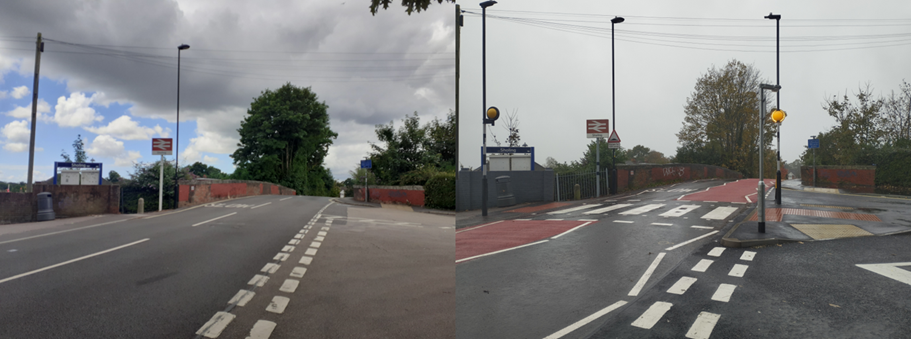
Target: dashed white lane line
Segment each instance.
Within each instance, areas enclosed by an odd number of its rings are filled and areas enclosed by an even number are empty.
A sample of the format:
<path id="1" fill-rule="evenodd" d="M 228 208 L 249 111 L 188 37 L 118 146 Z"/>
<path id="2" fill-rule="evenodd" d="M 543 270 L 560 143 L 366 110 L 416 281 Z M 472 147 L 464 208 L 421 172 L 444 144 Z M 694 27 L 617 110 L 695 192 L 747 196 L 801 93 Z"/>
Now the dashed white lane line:
<path id="1" fill-rule="evenodd" d="M 302 228 L 298 233 L 302 234 L 306 234 L 308 231 L 308 229 L 304 228 Z"/>
<path id="2" fill-rule="evenodd" d="M 291 279 L 286 279 L 283 283 L 279 289 L 280 291 L 288 293 L 294 293 L 296 290 L 299 284 L 299 280 Z"/>
<path id="3" fill-rule="evenodd" d="M 700 226 L 694 225 L 689 227 L 699 229 L 714 229 L 714 227 L 706 226 Z"/>
<path id="4" fill-rule="evenodd" d="M 254 285 L 258 287 L 262 287 L 269 279 L 269 277 L 267 276 L 256 274 L 248 283 L 248 285 Z"/>
<path id="5" fill-rule="evenodd" d="M 235 304 L 242 307 L 246 305 L 255 295 L 255 292 L 247 290 L 239 290 L 235 296 L 231 298 L 228 302 L 228 304 Z"/>
<path id="6" fill-rule="evenodd" d="M 252 207 L 251 208 L 251 209 L 255 209 L 261 207 L 271 204 L 271 202 L 268 202 L 266 203 Z"/>
<path id="7" fill-rule="evenodd" d="M 708 254 L 708 256 L 718 257 L 722 254 L 725 249 L 724 247 L 714 247 Z"/>
<path id="8" fill-rule="evenodd" d="M 290 274 L 291 277 L 300 278 L 302 278 L 306 272 L 307 269 L 304 267 L 295 267 Z"/>
<path id="9" fill-rule="evenodd" d="M 312 241 L 310 245 L 311 248 L 319 248 L 321 246 L 321 242 L 316 241 Z"/>
<path id="10" fill-rule="evenodd" d="M 628 302 L 621 300 L 583 319 L 578 321 L 567 327 L 544 338 L 545 339 L 557 339 L 562 337 L 581 327 L 622 306 Z"/>
<path id="11" fill-rule="evenodd" d="M 330 229 L 330 227 L 321 227 L 321 230 L 326 231 Z"/>
<path id="12" fill-rule="evenodd" d="M 289 241 L 289 244 L 292 245 L 297 245 L 301 242 L 300 241 L 299 239 L 293 239 Z"/>
<path id="13" fill-rule="evenodd" d="M 274 296 L 269 304 L 266 309 L 266 311 L 279 314 L 283 313 L 285 309 L 290 301 L 290 298 L 281 296 Z"/>
<path id="14" fill-rule="evenodd" d="M 601 214 L 612 211 L 618 209 L 624 208 L 630 206 L 632 206 L 632 204 L 617 204 L 610 206 L 606 207 L 584 212 L 583 214 L 589 215 L 596 214 Z"/>
<path id="15" fill-rule="evenodd" d="M 713 262 L 713 260 L 705 259 L 703 259 L 693 267 L 692 270 L 698 272 L 705 272 L 708 268 Z"/>
<path id="16" fill-rule="evenodd" d="M 718 207 L 706 214 L 701 217 L 702 219 L 713 220 L 722 220 L 728 217 L 732 213 L 734 212 L 739 208 L 735 207 L 728 207 L 724 206 L 722 207 Z"/>
<path id="17" fill-rule="evenodd" d="M 192 225 L 192 227 L 196 227 L 196 226 L 200 225 L 213 221 L 227 217 L 238 213 L 236 212 L 232 212 L 232 213 L 218 217 L 201 222 L 197 223 Z"/>
<path id="18" fill-rule="evenodd" d="M 312 256 L 316 254 L 317 253 L 317 249 L 313 248 L 308 248 L 305 252 L 304 254 L 310 256 Z"/>
<path id="19" fill-rule="evenodd" d="M 293 237 L 293 238 L 298 239 L 299 239 L 303 238 L 304 234 L 295 234 Z"/>
<path id="20" fill-rule="evenodd" d="M 306 256 L 302 256 L 300 260 L 299 261 L 300 264 L 309 265 L 312 261 L 313 258 L 311 257 Z"/>
<path id="21" fill-rule="evenodd" d="M 258 320 L 251 329 L 250 334 L 246 339 L 268 339 L 271 335 L 275 328 L 277 324 L 273 322 L 265 320 Z M 285 199 L 290 199 L 289 197 Z"/>
<path id="22" fill-rule="evenodd" d="M 702 311 L 698 316 L 696 320 L 686 334 L 686 337 L 692 339 L 708 339 L 715 325 L 719 319 L 721 315 Z"/>
<path id="23" fill-rule="evenodd" d="M 217 338 L 221 333 L 227 326 L 236 316 L 230 313 L 219 311 L 206 323 L 196 332 L 197 335 L 201 335 L 208 338 Z"/>
<path id="24" fill-rule="evenodd" d="M 267 263 L 261 270 L 261 272 L 263 272 L 271 274 L 276 272 L 280 266 L 279 264 L 271 263 Z"/>
<path id="25" fill-rule="evenodd" d="M 673 224 L 669 223 L 661 223 L 653 222 L 655 223 L 651 223 L 651 225 L 662 226 L 673 226 Z"/>
<path id="26" fill-rule="evenodd" d="M 325 240 L 325 237 L 321 236 L 316 236 L 318 237 L 315 237 L 314 241 L 316 241 L 321 242 Z"/>
<path id="27" fill-rule="evenodd" d="M 697 278 L 683 276 L 673 285 L 667 290 L 667 293 L 677 294 L 680 295 L 684 294 L 693 283 L 697 281 Z"/>
<path id="28" fill-rule="evenodd" d="M 602 205 L 600 204 L 592 204 L 588 205 L 584 205 L 566 209 L 550 212 L 546 213 L 552 215 L 559 214 L 563 214 L 577 211 L 597 207 Z"/>
<path id="29" fill-rule="evenodd" d="M 639 280 L 634 286 L 628 295 L 631 296 L 637 296 L 648 280 L 653 273 L 656 268 L 665 255 L 665 252 L 660 252 L 653 261 Z"/>
<path id="30" fill-rule="evenodd" d="M 141 243 L 150 240 L 150 238 L 146 238 L 141 240 L 133 242 L 123 245 L 84 256 L 49 266 L 20 274 L 6 278 L 0 279 L 0 283 L 2 283 L 20 278 L 51 269 L 96 256 L 121 249 L 127 247 Z"/>
<path id="31" fill-rule="evenodd" d="M 740 256 L 740 260 L 748 261 L 752 261 L 754 259 L 756 252 L 750 251 L 744 251 L 741 257 Z"/>
<path id="32" fill-rule="evenodd" d="M 316 234 L 319 236 L 326 236 L 327 234 L 327 232 L 323 231 L 321 231 Z"/>
<path id="33" fill-rule="evenodd" d="M 615 220 L 612 222 L 617 223 L 634 223 L 634 221 L 620 220 Z"/>
<path id="34" fill-rule="evenodd" d="M 286 198 L 281 199 L 278 201 L 282 201 L 294 198 L 292 197 L 288 197 Z"/>
<path id="35" fill-rule="evenodd" d="M 504 252 L 516 249 L 534 245 L 544 243 L 550 240 L 540 240 L 542 241 L 535 242 L 514 247 L 496 251 L 465 258 L 459 259 L 454 262 L 458 263 L 469 260 L 486 256 Z"/>
<path id="36" fill-rule="evenodd" d="M 665 204 L 648 204 L 650 205 L 645 205 L 634 209 L 622 212 L 618 214 L 625 215 L 639 215 L 659 208 L 665 206 Z"/>
<path id="37" fill-rule="evenodd" d="M 730 299 L 736 287 L 736 285 L 729 284 L 725 284 L 721 283 L 711 298 L 711 300 L 723 302 L 729 302 Z"/>
<path id="38" fill-rule="evenodd" d="M 556 239 L 575 230 L 590 224 L 594 221 L 589 221 L 566 231 L 557 235 L 552 237 L 551 239 Z"/>
<path id="39" fill-rule="evenodd" d="M 747 265 L 737 264 L 735 264 L 728 274 L 730 276 L 739 277 L 743 277 L 744 274 L 748 267 Z"/>
<path id="40" fill-rule="evenodd" d="M 289 253 L 281 252 L 280 252 L 273 257 L 273 260 L 285 261 L 290 255 Z"/>
<path id="41" fill-rule="evenodd" d="M 287 245 L 282 248 L 282 252 L 293 252 L 293 251 L 295 248 L 295 246 L 294 246 Z"/>
<path id="42" fill-rule="evenodd" d="M 653 304 L 636 320 L 631 324 L 634 326 L 645 329 L 651 329 L 663 316 L 672 306 L 673 304 L 666 302 L 658 301 Z"/>
<path id="43" fill-rule="evenodd" d="M 701 236 L 697 237 L 681 243 L 667 248 L 664 250 L 669 251 L 678 248 L 693 242 L 712 235 L 719 232 L 719 231 L 715 230 L 715 231 L 710 232 Z"/>
<path id="44" fill-rule="evenodd" d="M 682 205 L 677 207 L 660 214 L 658 216 L 667 217 L 679 217 L 696 209 L 700 207 L 700 205 Z"/>

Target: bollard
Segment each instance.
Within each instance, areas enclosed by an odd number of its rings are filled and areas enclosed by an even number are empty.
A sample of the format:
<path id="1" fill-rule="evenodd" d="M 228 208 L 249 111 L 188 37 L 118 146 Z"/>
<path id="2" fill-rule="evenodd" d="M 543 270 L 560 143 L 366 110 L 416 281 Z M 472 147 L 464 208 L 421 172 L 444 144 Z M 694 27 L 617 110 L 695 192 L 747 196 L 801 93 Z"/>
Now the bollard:
<path id="1" fill-rule="evenodd" d="M 344 190 L 340 190 L 340 198 L 344 198 L 345 196 L 345 192 Z"/>
<path id="2" fill-rule="evenodd" d="M 144 199 L 140 197 L 138 200 L 138 204 L 137 213 L 139 214 L 143 214 L 144 212 Z"/>
<path id="3" fill-rule="evenodd" d="M 574 187 L 574 200 L 580 200 L 581 198 L 581 189 L 579 184 L 575 184 Z"/>

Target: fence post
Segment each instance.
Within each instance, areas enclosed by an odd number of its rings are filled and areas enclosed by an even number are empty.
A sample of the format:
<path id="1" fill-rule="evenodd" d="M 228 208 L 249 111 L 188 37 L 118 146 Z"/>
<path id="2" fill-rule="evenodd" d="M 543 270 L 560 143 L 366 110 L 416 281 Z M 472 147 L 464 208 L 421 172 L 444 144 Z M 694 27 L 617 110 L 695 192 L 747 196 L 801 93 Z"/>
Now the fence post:
<path id="1" fill-rule="evenodd" d="M 560 198 L 560 189 L 559 174 L 557 173 L 555 173 L 556 179 L 556 194 L 557 200 L 555 201 L 561 201 Z"/>

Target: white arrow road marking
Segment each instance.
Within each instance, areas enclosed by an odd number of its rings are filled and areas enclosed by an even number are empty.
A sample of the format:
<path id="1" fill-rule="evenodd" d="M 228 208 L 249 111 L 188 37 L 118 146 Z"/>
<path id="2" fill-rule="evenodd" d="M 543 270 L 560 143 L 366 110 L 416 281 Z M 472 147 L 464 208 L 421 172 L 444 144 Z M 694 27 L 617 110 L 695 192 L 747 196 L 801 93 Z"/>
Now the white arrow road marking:
<path id="1" fill-rule="evenodd" d="M 911 266 L 911 262 L 901 262 L 897 263 L 866 264 L 857 264 L 856 266 L 887 277 L 909 285 L 911 285 L 911 272 L 897 267 L 902 266 Z"/>
<path id="2" fill-rule="evenodd" d="M 698 316 L 696 320 L 686 334 L 686 338 L 697 339 L 708 339 L 715 325 L 720 317 L 721 315 L 702 311 Z"/>
<path id="3" fill-rule="evenodd" d="M 632 326 L 634 326 L 645 329 L 651 329 L 663 316 L 673 305 L 670 303 L 661 301 L 657 301 L 648 308 L 637 320 L 632 323 Z"/>
<path id="4" fill-rule="evenodd" d="M 545 339 L 556 339 L 560 338 L 565 335 L 570 333 L 575 330 L 616 309 L 626 304 L 627 302 L 621 300 L 571 325 L 563 329 L 544 338 Z"/>
<path id="5" fill-rule="evenodd" d="M 637 296 L 658 265 L 665 255 L 665 252 L 660 252 L 637 283 L 634 285 L 633 289 L 629 292 L 628 296 Z"/>
<path id="6" fill-rule="evenodd" d="M 141 243 L 150 240 L 150 238 L 146 238 L 141 240 L 130 243 L 109 249 L 73 259 L 60 263 L 48 266 L 42 268 L 3 279 L 0 279 L 0 283 L 2 283 L 20 278 L 54 268 L 96 256 L 110 252 Z"/>

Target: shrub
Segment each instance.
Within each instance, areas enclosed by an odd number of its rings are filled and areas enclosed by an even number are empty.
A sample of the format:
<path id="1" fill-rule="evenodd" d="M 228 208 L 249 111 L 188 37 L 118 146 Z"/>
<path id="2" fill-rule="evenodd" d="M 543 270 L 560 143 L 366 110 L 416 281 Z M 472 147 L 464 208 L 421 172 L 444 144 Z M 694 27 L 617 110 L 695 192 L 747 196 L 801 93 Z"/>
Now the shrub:
<path id="1" fill-rule="evenodd" d="M 455 173 L 449 172 L 441 172 L 428 179 L 424 186 L 425 204 L 428 207 L 451 210 L 455 210 Z"/>

